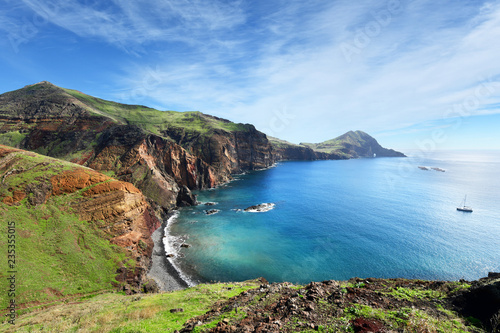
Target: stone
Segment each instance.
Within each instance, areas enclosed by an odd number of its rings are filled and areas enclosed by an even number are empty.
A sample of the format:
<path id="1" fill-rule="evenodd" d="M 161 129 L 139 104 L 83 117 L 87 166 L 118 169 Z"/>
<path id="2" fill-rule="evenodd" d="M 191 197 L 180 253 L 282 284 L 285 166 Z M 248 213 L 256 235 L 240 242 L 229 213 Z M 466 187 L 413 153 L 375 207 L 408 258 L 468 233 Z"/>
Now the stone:
<path id="1" fill-rule="evenodd" d="M 190 190 L 186 185 L 184 185 L 180 187 L 177 197 L 177 207 L 195 206 L 197 202 L 196 197 Z"/>
<path id="2" fill-rule="evenodd" d="M 275 204 L 273 203 L 261 203 L 263 204 L 253 205 L 243 210 L 246 212 L 266 212 L 272 210 L 275 206 Z"/>
<path id="3" fill-rule="evenodd" d="M 220 211 L 217 209 L 209 209 L 211 210 L 206 210 L 204 211 L 206 215 L 212 215 L 217 213 Z"/>
<path id="4" fill-rule="evenodd" d="M 183 308 L 173 308 L 175 309 L 170 309 L 170 313 L 179 313 L 184 312 Z"/>

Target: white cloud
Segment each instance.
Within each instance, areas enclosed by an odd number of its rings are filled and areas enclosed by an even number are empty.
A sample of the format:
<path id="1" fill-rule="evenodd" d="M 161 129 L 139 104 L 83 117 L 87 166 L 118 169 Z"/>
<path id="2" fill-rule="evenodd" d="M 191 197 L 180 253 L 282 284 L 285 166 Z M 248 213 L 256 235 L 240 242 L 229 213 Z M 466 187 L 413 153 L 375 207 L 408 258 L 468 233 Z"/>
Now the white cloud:
<path id="1" fill-rule="evenodd" d="M 134 52 L 140 49 L 139 56 L 123 62 L 124 73 L 115 77 L 120 92 L 116 96 L 125 102 L 159 105 L 163 109 L 198 110 L 269 129 L 282 109 L 293 116 L 274 135 L 293 141 L 319 141 L 328 139 L 350 129 L 360 129 L 379 132 L 389 128 L 402 128 L 448 116 L 447 110 L 477 95 L 477 89 L 486 81 L 488 85 L 488 94 L 481 94 L 471 114 L 494 113 L 497 109 L 490 106 L 500 102 L 500 86 L 495 84 L 495 77 L 500 75 L 500 50 L 497 46 L 500 35 L 500 6 L 498 1 L 483 4 L 446 1 L 438 3 L 424 0 L 389 0 L 375 4 L 371 1 L 285 1 L 267 2 L 188 0 L 145 0 L 135 1 L 115 0 L 107 6 L 82 4 L 74 0 L 61 1 L 22 0 L 27 6 L 56 25 L 84 38 L 93 37 Z M 356 48 L 349 61 L 341 48 L 344 42 Z"/>

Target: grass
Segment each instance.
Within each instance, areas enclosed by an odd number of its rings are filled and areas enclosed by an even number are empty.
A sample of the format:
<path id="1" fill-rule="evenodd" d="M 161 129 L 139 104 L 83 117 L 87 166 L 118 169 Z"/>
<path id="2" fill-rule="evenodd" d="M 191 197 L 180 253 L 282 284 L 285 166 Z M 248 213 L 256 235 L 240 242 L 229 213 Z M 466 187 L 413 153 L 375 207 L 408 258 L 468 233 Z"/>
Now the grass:
<path id="1" fill-rule="evenodd" d="M 63 304 L 21 316 L 16 320 L 16 324 L 13 328 L 6 324 L 0 325 L 0 331 L 9 332 L 102 332 L 120 333 L 125 332 L 172 332 L 176 330 L 180 330 L 188 319 L 203 314 L 208 311 L 215 302 L 228 299 L 245 291 L 259 286 L 259 281 L 246 281 L 248 282 L 234 283 L 204 284 L 183 290 L 167 293 L 143 295 L 139 296 L 126 296 L 115 293 L 110 293 L 96 296 L 89 299 L 85 298 L 67 304 Z M 217 319 L 222 320 L 226 318 L 241 318 L 246 314 L 233 311 Z M 204 323 L 203 328 L 214 327 L 218 322 Z M 170 309 L 182 308 L 184 312 L 171 313 Z"/>
<path id="2" fill-rule="evenodd" d="M 115 270 L 119 268 L 126 257 L 125 250 L 109 243 L 104 233 L 85 221 L 80 221 L 76 215 L 69 212 L 60 211 L 61 206 L 52 202 L 37 207 L 29 208 L 22 202 L 21 206 L 6 207 L 2 202 L 0 208 L 4 221 L 12 221 L 16 223 L 16 303 L 21 304 L 30 304 L 35 306 L 41 303 L 48 303 L 70 295 L 94 292 L 100 290 L 112 288 L 112 282 L 115 282 Z M 0 273 L 0 286 L 3 291 L 7 286 L 6 273 Z M 4 293 L 0 299 L 0 307 L 5 310 L 8 300 Z M 6 234 L 0 240 L 0 247 L 6 248 Z M 6 261 L 2 261 L 2 272 L 7 272 Z"/>
<path id="3" fill-rule="evenodd" d="M 248 131 L 248 125 L 234 123 L 210 116 L 204 114 L 198 111 L 179 112 L 175 111 L 161 111 L 144 106 L 122 104 L 93 97 L 75 90 L 68 89 L 64 89 L 67 93 L 76 98 L 88 106 L 89 110 L 109 117 L 119 122 L 138 126 L 154 134 L 161 135 L 167 130 L 180 129 L 186 133 L 195 133 L 205 134 L 214 129 L 218 129 L 228 131 Z"/>
<path id="4" fill-rule="evenodd" d="M 455 316 L 443 318 L 443 317 L 436 318 L 420 310 L 412 308 L 402 308 L 395 310 L 388 310 L 373 308 L 367 305 L 355 304 L 346 309 L 345 320 L 352 320 L 360 317 L 368 319 L 374 319 L 382 322 L 387 326 L 407 332 L 427 332 L 450 333 L 465 333 L 469 331 L 463 320 Z"/>
<path id="5" fill-rule="evenodd" d="M 12 167 L 12 169 L 20 170 L 24 170 L 23 172 L 3 178 L 2 174 L 2 183 L 0 187 L 0 196 L 9 194 L 8 188 L 24 188 L 25 185 L 29 184 L 38 183 L 41 181 L 48 181 L 53 176 L 67 170 L 73 169 L 75 165 L 68 162 L 62 161 L 32 153 L 21 151 L 12 153 L 8 156 L 14 160 L 19 160 Z"/>
<path id="6" fill-rule="evenodd" d="M 272 145 L 278 148 L 293 148 L 302 147 L 299 145 L 297 145 L 281 139 L 274 137 L 268 136 L 267 135 L 268 139 Z"/>
<path id="7" fill-rule="evenodd" d="M 27 135 L 18 131 L 11 131 L 13 132 L 1 133 L 0 136 L 0 144 L 1 144 L 14 147 L 18 147 L 21 142 L 26 136 Z"/>
<path id="8" fill-rule="evenodd" d="M 442 299 L 446 297 L 446 293 L 437 290 L 427 289 L 423 290 L 411 288 L 396 287 L 398 288 L 392 290 L 389 294 L 393 296 L 398 299 L 402 299 L 412 301 L 419 299 L 421 300 L 425 299 L 430 300 L 437 300 Z"/>
<path id="9" fill-rule="evenodd" d="M 111 244 L 106 234 L 98 228 L 97 224 L 80 220 L 71 207 L 71 203 L 81 198 L 86 188 L 71 194 L 50 197 L 46 203 L 31 207 L 27 196 L 12 207 L 0 201 L 0 216 L 5 225 L 9 222 L 15 222 L 15 236 L 16 303 L 24 308 L 32 309 L 78 294 L 87 294 L 112 289 L 115 282 L 116 270 L 129 258 L 126 250 Z M 10 161 L 11 165 L 0 174 L 0 196 L 10 196 L 12 190 L 24 190 L 27 184 L 50 183 L 50 178 L 64 171 L 81 167 L 70 163 L 27 152 L 19 151 L 8 154 L 2 162 Z M 6 290 L 8 283 L 7 278 L 8 261 L 3 259 L 0 263 L 0 290 Z M 0 293 L 0 312 L 4 313 L 9 300 L 7 293 Z M 7 249 L 7 231 L 0 234 L 0 248 Z M 4 177 L 9 170 L 23 170 Z M 134 261 L 127 266 L 133 267 Z"/>

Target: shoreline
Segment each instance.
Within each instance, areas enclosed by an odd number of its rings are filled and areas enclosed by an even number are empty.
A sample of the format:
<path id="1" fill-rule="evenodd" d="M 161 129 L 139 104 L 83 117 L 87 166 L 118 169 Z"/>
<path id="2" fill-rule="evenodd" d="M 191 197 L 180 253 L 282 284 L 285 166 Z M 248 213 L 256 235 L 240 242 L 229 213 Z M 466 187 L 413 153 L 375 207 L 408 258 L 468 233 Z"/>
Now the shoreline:
<path id="1" fill-rule="evenodd" d="M 167 219 L 163 221 L 161 226 L 155 230 L 151 237 L 154 243 L 154 246 L 152 254 L 152 262 L 151 267 L 147 273 L 147 277 L 154 280 L 157 284 L 160 290 L 164 292 L 185 289 L 189 287 L 189 283 L 182 278 L 180 274 L 174 266 L 169 260 L 166 255 L 165 246 L 163 240 L 166 235 L 165 230 L 168 225 L 169 219 L 175 215 L 170 214 Z"/>

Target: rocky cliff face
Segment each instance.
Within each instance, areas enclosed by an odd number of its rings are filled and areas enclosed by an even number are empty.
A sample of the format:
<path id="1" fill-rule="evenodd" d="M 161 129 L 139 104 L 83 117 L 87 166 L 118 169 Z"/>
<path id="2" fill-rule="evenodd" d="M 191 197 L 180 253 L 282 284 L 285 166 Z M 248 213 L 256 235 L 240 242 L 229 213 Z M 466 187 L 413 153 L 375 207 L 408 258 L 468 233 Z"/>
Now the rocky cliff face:
<path id="1" fill-rule="evenodd" d="M 0 143 L 21 148 L 84 165 L 100 171 L 112 173 L 117 179 L 132 183 L 150 199 L 166 210 L 174 208 L 178 202 L 190 202 L 179 198 L 179 189 L 184 186 L 189 190 L 210 188 L 230 180 L 232 174 L 269 167 L 279 160 L 301 160 L 340 159 L 379 156 L 405 156 L 400 153 L 383 148 L 369 135 L 360 131 L 349 132 L 338 138 L 318 144 L 295 145 L 278 139 L 269 139 L 252 125 L 235 124 L 230 121 L 196 112 L 163 112 L 141 106 L 126 105 L 103 100 L 86 95 L 81 92 L 60 88 L 45 81 L 19 90 L 0 95 Z M 185 197 L 191 193 L 181 193 Z"/>
<path id="2" fill-rule="evenodd" d="M 125 116 L 131 107 L 96 99 L 80 93 L 73 96 L 63 89 L 46 82 L 42 82 L 16 91 L 0 95 L 0 143 L 8 144 L 77 163 L 101 171 L 110 171 L 119 179 L 133 183 L 148 197 L 167 210 L 175 207 L 178 200 L 179 187 L 186 186 L 189 190 L 210 188 L 229 180 L 234 173 L 268 167 L 276 161 L 266 136 L 251 125 L 236 125 L 225 120 L 196 113 L 191 120 L 204 122 L 200 128 L 188 132 L 183 128 L 170 124 L 167 117 L 164 125 L 140 122 L 134 125 L 132 120 L 105 111 L 109 103 L 116 108 L 122 107 Z M 152 125 L 167 128 L 163 130 L 151 130 Z"/>
<path id="3" fill-rule="evenodd" d="M 189 141 L 185 141 L 184 145 L 189 151 L 198 156 L 212 167 L 215 172 L 217 183 L 225 182 L 230 179 L 231 174 L 239 173 L 249 170 L 256 170 L 268 167 L 277 161 L 276 157 L 273 153 L 273 148 L 267 139 L 266 135 L 256 130 L 253 125 L 245 125 L 245 130 L 241 131 L 236 131 L 229 133 L 225 131 L 216 129 L 207 135 L 203 136 L 199 136 Z"/>
<path id="4" fill-rule="evenodd" d="M 190 154 L 180 146 L 173 142 L 161 137 L 148 133 L 136 126 L 123 125 L 113 127 L 103 132 L 97 141 L 95 148 L 90 157 L 86 159 L 85 164 L 94 169 L 103 171 L 112 170 L 118 179 L 130 182 L 142 190 L 146 196 L 167 210 L 176 206 L 177 198 L 180 186 L 186 186 L 190 189 L 198 189 L 215 187 L 217 180 L 213 168 L 201 159 Z"/>
<path id="5" fill-rule="evenodd" d="M 309 147 L 305 147 L 296 145 L 292 145 L 288 146 L 274 147 L 274 152 L 278 160 L 297 160 L 301 161 L 324 160 L 329 160 L 348 159 L 345 155 L 334 153 L 328 153 L 315 151 Z"/>
<path id="6" fill-rule="evenodd" d="M 57 208 L 68 214 L 76 213 L 82 221 L 86 221 L 105 233 L 110 242 L 119 246 L 127 251 L 127 256 L 135 262 L 134 267 L 121 266 L 118 271 L 117 281 L 124 283 L 130 291 L 139 291 L 145 281 L 145 277 L 150 264 L 153 245 L 151 235 L 161 224 L 155 213 L 140 190 L 130 183 L 117 180 L 91 169 L 52 159 L 33 153 L 4 146 L 0 146 L 0 174 L 2 178 L 0 189 L 0 201 L 4 204 L 10 206 L 23 206 L 30 210 L 37 210 L 37 206 L 45 206 L 49 201 L 57 203 Z M 64 237 L 64 233 L 73 232 L 70 230 L 54 230 Z"/>

